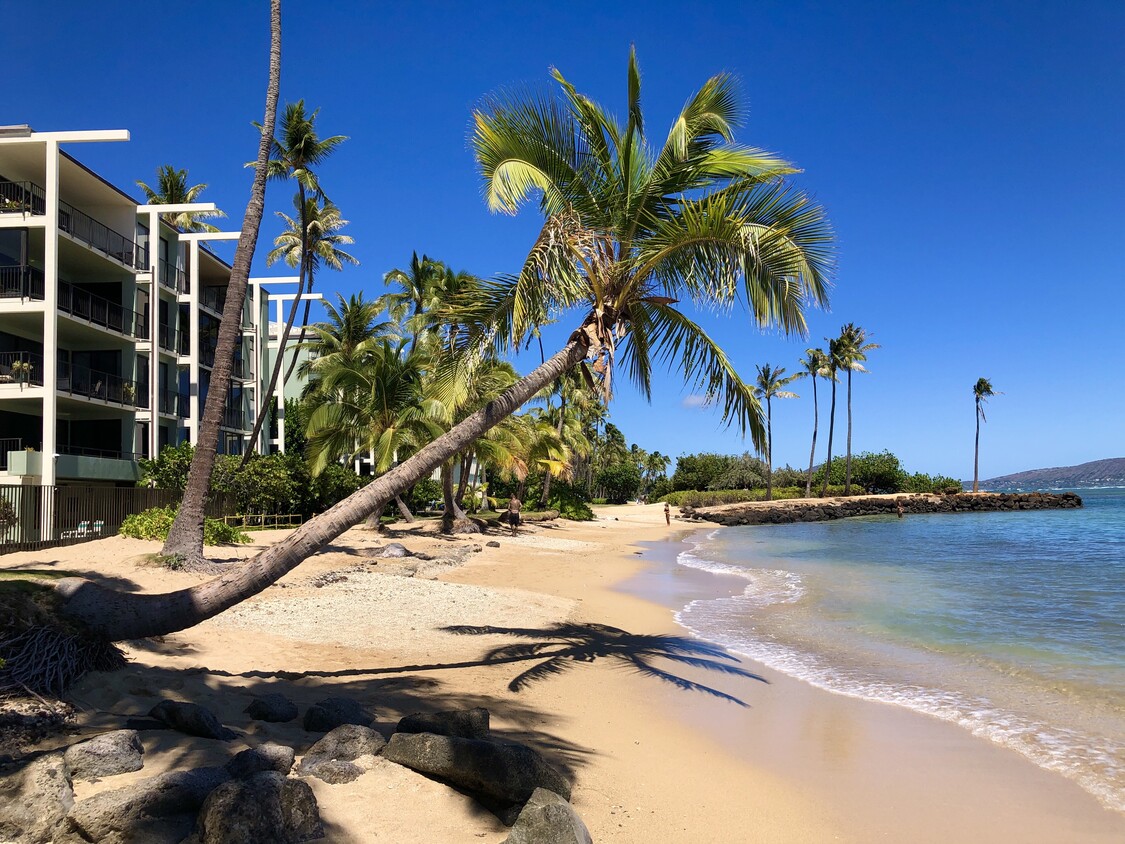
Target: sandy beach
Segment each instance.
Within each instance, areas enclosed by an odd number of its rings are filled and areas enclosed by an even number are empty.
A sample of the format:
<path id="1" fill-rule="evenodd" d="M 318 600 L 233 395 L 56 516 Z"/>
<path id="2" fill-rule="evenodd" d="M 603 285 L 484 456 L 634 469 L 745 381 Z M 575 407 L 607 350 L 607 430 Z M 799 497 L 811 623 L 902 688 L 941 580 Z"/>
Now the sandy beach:
<path id="1" fill-rule="evenodd" d="M 958 727 L 897 707 L 830 694 L 745 660 L 738 666 L 758 677 L 736 676 L 678 664 L 660 656 L 683 634 L 671 614 L 691 598 L 742 589 L 738 581 L 675 566 L 673 540 L 696 527 L 679 521 L 666 528 L 661 505 L 598 508 L 596 522 L 528 525 L 518 538 L 502 534 L 444 539 L 423 523 L 382 535 L 355 528 L 265 592 L 222 616 L 158 642 L 133 643 L 128 669 L 86 677 L 73 691 L 83 735 L 117 727 L 167 697 L 205 704 L 241 736 L 227 744 L 146 730 L 144 770 L 77 785 L 77 799 L 168 769 L 220 762 L 242 748 L 273 739 L 303 751 L 316 739 L 299 725 L 251 721 L 242 713 L 254 694 L 280 691 L 303 708 L 326 696 L 345 695 L 367 704 L 385 734 L 405 714 L 473 706 L 489 708 L 495 734 L 530 743 L 574 779 L 573 802 L 597 842 L 997 842 L 1125 841 L 1125 816 L 1110 812 L 1076 784 Z M 466 796 L 389 762 L 377 759 L 358 781 L 336 786 L 311 778 L 330 842 L 501 842 L 508 834 L 502 823 Z M 198 582 L 199 576 L 153 568 L 142 560 L 157 544 L 115 537 L 68 548 L 0 556 L 0 569 L 27 567 L 86 572 L 132 590 L 165 591 Z M 522 684 L 512 682 L 547 659 L 489 662 L 490 649 L 529 640 L 542 642 L 555 661 Z M 255 546 L 214 549 L 216 558 L 246 557 L 283 533 L 254 533 Z M 373 558 L 370 551 L 395 541 L 432 560 Z M 738 702 L 661 680 L 647 666 L 711 687 Z"/>

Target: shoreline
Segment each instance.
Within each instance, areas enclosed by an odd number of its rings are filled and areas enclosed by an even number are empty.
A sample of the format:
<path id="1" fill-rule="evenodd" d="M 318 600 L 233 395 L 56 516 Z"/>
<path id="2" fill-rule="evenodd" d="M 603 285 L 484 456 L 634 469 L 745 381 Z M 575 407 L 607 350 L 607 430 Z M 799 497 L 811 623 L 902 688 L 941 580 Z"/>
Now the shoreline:
<path id="1" fill-rule="evenodd" d="M 190 700 L 212 707 L 224 722 L 245 730 L 240 742 L 280 741 L 303 751 L 311 741 L 298 724 L 245 723 L 244 708 L 251 693 L 283 692 L 301 706 L 340 694 L 364 701 L 384 731 L 405 713 L 473 706 L 489 708 L 497 735 L 529 742 L 575 780 L 573 803 L 597 842 L 642 842 L 999 841 L 1121 841 L 1125 823 L 1075 784 L 955 726 L 907 710 L 833 694 L 745 660 L 741 664 L 769 682 L 684 667 L 657 656 L 665 639 L 689 637 L 672 619 L 684 591 L 722 595 L 722 576 L 658 561 L 655 549 L 708 526 L 679 521 L 665 527 L 661 504 L 598 508 L 599 521 L 535 526 L 515 538 L 496 533 L 500 546 L 466 554 L 460 566 L 403 572 L 397 559 L 358 566 L 373 545 L 394 541 L 430 554 L 476 546 L 486 538 L 472 535 L 451 541 L 408 529 L 383 537 L 354 529 L 232 614 L 130 651 L 134 663 L 118 673 L 91 676 L 75 690 L 84 732 L 121 727 L 122 718 L 145 714 L 162 697 Z M 332 842 L 503 842 L 508 830 L 469 799 L 433 781 L 387 764 L 339 787 L 310 779 Z M 87 570 L 129 581 L 141 590 L 166 590 L 198 581 L 196 576 L 139 566 L 130 560 L 152 544 L 116 539 L 45 551 L 35 559 L 36 567 Z M 508 686 L 529 666 L 489 663 L 482 654 L 518 640 L 504 635 L 454 636 L 440 628 L 453 623 L 519 627 L 559 646 L 561 629 L 581 645 L 561 671 L 513 692 Z M 79 799 L 177 765 L 215 763 L 217 756 L 242 749 L 174 735 L 148 733 L 144 770 L 80 786 Z M 632 657 L 743 699 L 749 709 L 644 675 Z M 0 557 L 0 569 L 29 564 L 31 554 Z M 217 549 L 241 558 L 257 549 Z M 322 582 L 341 571 L 349 580 Z M 725 589 L 745 588 L 732 578 Z M 255 535 L 262 545 L 277 538 Z"/>

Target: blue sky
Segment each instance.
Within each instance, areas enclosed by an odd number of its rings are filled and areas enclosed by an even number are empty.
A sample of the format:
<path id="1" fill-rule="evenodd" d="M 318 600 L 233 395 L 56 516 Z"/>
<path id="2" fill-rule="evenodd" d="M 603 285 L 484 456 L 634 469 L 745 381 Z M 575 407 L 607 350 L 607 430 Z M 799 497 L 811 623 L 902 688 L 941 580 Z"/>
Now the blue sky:
<path id="1" fill-rule="evenodd" d="M 281 99 L 320 107 L 320 130 L 351 137 L 321 173 L 324 186 L 349 221 L 361 267 L 320 277 L 321 291 L 381 293 L 383 272 L 407 264 L 413 249 L 484 276 L 517 269 L 539 225 L 533 209 L 514 219 L 487 213 L 467 142 L 470 111 L 485 93 L 516 83 L 548 84 L 547 68 L 557 66 L 579 89 L 618 111 L 624 101 L 627 49 L 637 47 L 649 135 L 657 143 L 690 93 L 717 71 L 739 75 L 750 116 L 737 139 L 777 151 L 804 169 L 799 181 L 825 205 L 839 235 L 839 266 L 830 311 L 811 314 L 809 339 L 758 333 L 741 314 L 706 321 L 748 379 L 763 361 L 792 368 L 806 347 L 856 321 L 882 345 L 855 384 L 855 451 L 892 449 L 911 470 L 971 477 L 973 428 L 972 383 L 986 375 L 1003 394 L 992 401 L 982 439 L 981 476 L 1124 455 L 1125 399 L 1120 363 L 1125 327 L 1120 292 L 1125 275 L 1125 170 L 1120 149 L 1125 132 L 1125 4 L 1108 2 L 864 3 L 716 2 L 694 8 L 680 3 L 302 3 L 286 0 Z M 266 2 L 137 5 L 107 1 L 8 4 L 3 18 L 14 49 L 5 65 L 4 123 L 29 123 L 38 130 L 127 128 L 131 143 L 71 146 L 70 153 L 124 188 L 170 162 L 211 187 L 206 193 L 240 225 L 256 146 L 251 121 L 262 119 L 268 42 Z M 709 410 L 685 406 L 686 393 L 675 375 L 659 378 L 651 405 L 624 389 L 611 410 L 629 441 L 670 454 L 709 450 L 740 453 L 747 445 Z M 800 399 L 775 404 L 775 463 L 806 464 L 813 406 L 805 384 Z M 289 211 L 290 190 L 271 186 L 268 209 Z M 257 270 L 280 224 L 271 216 L 264 225 Z"/>

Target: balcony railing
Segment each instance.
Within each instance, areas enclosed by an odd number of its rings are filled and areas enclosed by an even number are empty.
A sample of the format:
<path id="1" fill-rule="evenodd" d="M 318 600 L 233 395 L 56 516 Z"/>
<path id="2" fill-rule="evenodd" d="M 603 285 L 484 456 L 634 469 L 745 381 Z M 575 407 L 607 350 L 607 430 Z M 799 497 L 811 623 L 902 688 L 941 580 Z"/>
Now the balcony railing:
<path id="1" fill-rule="evenodd" d="M 223 427 L 241 430 L 245 428 L 244 419 L 244 414 L 241 408 L 228 407 L 224 408 L 222 422 Z"/>
<path id="2" fill-rule="evenodd" d="M 29 181 L 10 181 L 0 177 L 0 213 L 20 213 L 41 215 L 45 214 L 46 204 L 45 192 L 42 188 Z"/>
<path id="3" fill-rule="evenodd" d="M 6 471 L 8 468 L 8 453 L 21 451 L 24 449 L 23 440 L 19 438 L 0 438 L 0 471 Z"/>
<path id="4" fill-rule="evenodd" d="M 15 383 L 32 386 L 42 386 L 44 374 L 42 355 L 21 351 L 0 353 L 0 385 Z"/>
<path id="5" fill-rule="evenodd" d="M 137 382 L 115 374 L 94 370 L 60 361 L 58 365 L 58 390 L 70 394 L 131 407 L 147 407 L 147 397 L 138 388 Z"/>
<path id="6" fill-rule="evenodd" d="M 149 335 L 147 315 L 126 308 L 109 300 L 77 288 L 68 283 L 59 281 L 58 309 L 76 317 L 119 333 L 139 339 L 148 339 Z"/>
<path id="7" fill-rule="evenodd" d="M 210 286 L 201 289 L 200 304 L 216 313 L 221 315 L 225 306 L 227 291 L 225 287 Z"/>
<path id="8" fill-rule="evenodd" d="M 42 301 L 45 297 L 45 277 L 42 271 L 33 267 L 19 265 L 0 267 L 0 298 L 25 298 Z"/>
<path id="9" fill-rule="evenodd" d="M 92 448 L 67 444 L 59 444 L 57 448 L 59 454 L 78 456 L 95 457 L 106 459 L 114 459 L 136 461 L 142 456 L 135 453 L 112 450 Z"/>
<path id="10" fill-rule="evenodd" d="M 162 259 L 159 263 L 158 271 L 160 283 L 169 289 L 181 294 L 189 293 L 189 280 L 186 272 L 182 269 Z"/>
<path id="11" fill-rule="evenodd" d="M 59 201 L 59 228 L 63 231 L 125 264 L 142 271 L 148 268 L 148 257 L 147 248 L 140 246 L 130 237 L 115 231 L 65 202 Z"/>
<path id="12" fill-rule="evenodd" d="M 186 418 L 189 414 L 189 396 L 185 394 L 173 391 L 164 390 L 158 393 L 159 405 L 159 412 L 170 415 L 174 415 L 180 418 Z"/>

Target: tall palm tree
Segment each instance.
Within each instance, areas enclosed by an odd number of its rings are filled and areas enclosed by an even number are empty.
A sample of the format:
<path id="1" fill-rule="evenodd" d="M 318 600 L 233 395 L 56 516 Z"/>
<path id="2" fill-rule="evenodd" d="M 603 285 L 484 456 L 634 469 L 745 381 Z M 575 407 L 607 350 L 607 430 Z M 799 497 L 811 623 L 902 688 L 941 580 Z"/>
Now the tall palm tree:
<path id="1" fill-rule="evenodd" d="M 844 495 L 849 495 L 851 490 L 852 426 L 852 371 L 867 372 L 863 364 L 869 352 L 880 347 L 877 343 L 867 342 L 868 336 L 866 330 L 849 322 L 841 330 L 841 338 L 844 342 L 845 348 L 844 352 L 845 368 L 847 372 L 847 448 Z"/>
<path id="2" fill-rule="evenodd" d="M 834 255 L 832 234 L 821 209 L 783 179 L 796 169 L 776 156 L 732 142 L 740 111 L 734 79 L 724 74 L 710 79 L 688 101 L 659 148 L 648 146 L 640 100 L 640 77 L 634 56 L 629 56 L 627 118 L 622 124 L 591 99 L 581 95 L 556 70 L 561 96 L 494 96 L 475 112 L 472 145 L 484 179 L 486 199 L 493 210 L 512 213 L 536 197 L 546 220 L 520 273 L 485 283 L 473 302 L 464 302 L 463 352 L 512 349 L 548 318 L 578 309 L 577 325 L 560 350 L 501 394 L 399 465 L 235 570 L 197 586 L 164 595 L 121 594 L 86 581 L 59 583 L 66 612 L 95 631 L 124 640 L 179 630 L 217 614 L 265 588 L 362 518 L 452 457 L 568 371 L 588 361 L 600 364 L 608 386 L 616 363 L 648 395 L 654 362 L 665 361 L 682 373 L 689 387 L 709 393 L 725 421 L 764 440 L 760 405 L 719 346 L 675 304 L 685 298 L 707 309 L 747 301 L 756 324 L 804 333 L 806 308 L 824 303 Z"/>
<path id="3" fill-rule="evenodd" d="M 765 454 L 766 458 L 766 500 L 772 500 L 772 399 L 780 399 L 799 398 L 797 394 L 783 388 L 801 377 L 802 373 L 785 376 L 785 367 L 771 367 L 769 363 L 756 367 L 758 373 L 754 389 L 755 395 L 759 400 L 765 399 L 767 415 Z"/>
<path id="4" fill-rule="evenodd" d="M 201 565 L 203 561 L 203 531 L 204 509 L 216 456 L 221 423 L 229 389 L 235 349 L 241 342 L 241 320 L 249 274 L 262 219 L 270 151 L 273 140 L 280 80 L 281 46 L 281 0 L 270 0 L 270 37 L 269 78 L 253 183 L 233 261 L 211 375 L 210 387 L 201 420 L 191 466 L 181 505 L 162 549 L 162 555 L 176 558 L 186 567 Z"/>
<path id="5" fill-rule="evenodd" d="M 315 200 L 322 199 L 328 204 L 316 170 L 347 137 L 339 135 L 320 139 L 315 124 L 319 109 L 307 115 L 303 99 L 294 103 L 287 104 L 281 120 L 280 139 L 273 138 L 268 170 L 270 180 L 295 180 L 298 188 L 294 203 L 298 216 L 299 247 L 296 254 L 301 257 L 294 266 L 298 266 L 298 287 L 279 339 L 277 352 L 267 392 L 263 395 L 247 449 L 242 461 L 242 467 L 256 448 L 261 429 L 271 410 L 271 399 L 283 364 L 287 344 L 307 286 L 311 293 L 312 285 L 310 238 L 315 236 L 313 212 L 321 208 Z M 308 321 L 310 302 L 306 301 L 303 323 Z"/>
<path id="6" fill-rule="evenodd" d="M 283 260 L 291 267 L 301 266 L 300 273 L 311 291 L 316 273 L 322 265 L 337 271 L 342 270 L 344 264 L 358 265 L 358 260 L 339 246 L 354 243 L 352 238 L 339 232 L 349 221 L 342 219 L 338 207 L 325 199 L 322 205 L 315 196 L 305 199 L 303 208 L 299 208 L 296 220 L 279 211 L 277 215 L 285 221 L 287 227 L 275 240 L 275 248 L 267 255 L 267 266 Z M 272 399 L 284 361 L 286 339 L 296 312 L 291 307 L 285 331 L 281 335 L 269 382 L 263 393 L 257 417 L 240 468 L 245 466 L 256 447 L 261 429 L 273 409 Z M 287 381 L 297 361 L 295 355 L 283 383 Z M 300 202 L 300 194 L 294 197 L 295 205 Z"/>
<path id="7" fill-rule="evenodd" d="M 826 460 L 824 465 L 825 469 L 821 492 L 821 497 L 826 496 L 832 467 L 832 456 L 834 433 L 834 423 L 836 404 L 836 386 L 838 382 L 838 372 L 846 366 L 847 356 L 847 346 L 843 337 L 836 338 L 825 338 L 828 343 L 826 375 L 832 386 L 831 394 L 830 421 L 827 454 Z"/>
<path id="8" fill-rule="evenodd" d="M 176 169 L 171 165 L 163 165 L 157 169 L 156 189 L 140 180 L 135 182 L 143 191 L 149 204 L 165 205 L 194 203 L 201 201 L 200 196 L 208 185 L 203 183 L 188 187 L 187 183 L 188 173 L 186 169 Z M 217 209 L 213 211 L 202 211 L 161 214 L 162 219 L 168 224 L 186 232 L 219 232 L 219 228 L 202 221 L 212 218 L 225 218 L 227 214 Z"/>
<path id="9" fill-rule="evenodd" d="M 381 310 L 375 301 L 365 300 L 361 291 L 346 298 L 337 292 L 337 303 L 323 302 L 329 320 L 307 327 L 306 334 L 310 338 L 302 342 L 301 347 L 309 353 L 307 359 L 301 363 L 298 371 L 301 376 L 307 378 L 318 360 L 333 357 L 349 357 L 363 340 L 390 335 L 392 326 L 386 323 L 377 323 L 376 320 Z"/>
<path id="10" fill-rule="evenodd" d="M 800 377 L 811 377 L 814 399 L 814 421 L 810 454 L 810 459 L 806 485 L 805 498 L 811 497 L 811 492 L 816 443 L 818 432 L 818 402 L 816 381 L 817 377 L 828 377 L 829 373 L 828 357 L 822 349 L 809 347 L 806 351 L 806 356 L 799 362 L 803 369 Z"/>
<path id="11" fill-rule="evenodd" d="M 984 410 L 984 404 L 987 399 L 997 394 L 988 378 L 980 377 L 974 385 L 973 390 L 975 402 L 976 429 L 975 440 L 973 490 L 974 494 L 979 491 L 979 445 L 980 425 L 981 421 L 986 421 Z"/>
<path id="12" fill-rule="evenodd" d="M 424 255 L 420 258 L 415 250 L 408 270 L 393 269 L 384 275 L 384 283 L 397 285 L 399 289 L 385 294 L 378 300 L 382 308 L 386 310 L 392 319 L 406 326 L 411 336 L 411 351 L 417 346 L 422 328 L 421 320 L 423 313 L 434 308 L 441 302 L 442 280 L 445 270 L 443 264 Z"/>

